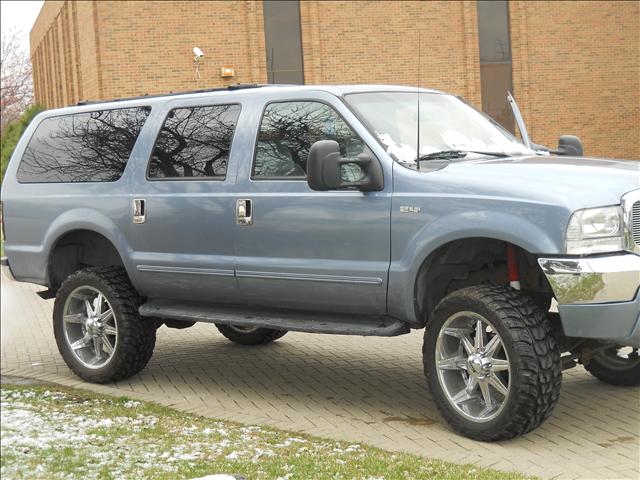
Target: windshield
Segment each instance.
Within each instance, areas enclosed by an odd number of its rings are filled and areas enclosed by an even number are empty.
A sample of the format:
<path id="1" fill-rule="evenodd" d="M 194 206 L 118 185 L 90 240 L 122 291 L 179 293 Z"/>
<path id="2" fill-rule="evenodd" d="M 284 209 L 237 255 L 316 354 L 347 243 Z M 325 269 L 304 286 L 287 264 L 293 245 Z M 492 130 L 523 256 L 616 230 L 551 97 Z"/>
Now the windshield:
<path id="1" fill-rule="evenodd" d="M 523 145 L 517 138 L 483 114 L 454 96 L 439 93 L 419 92 L 376 92 L 350 94 L 345 96 L 346 101 L 386 148 L 388 153 L 397 161 L 410 168 L 417 169 L 418 131 L 418 95 L 420 99 L 420 115 L 419 153 L 422 158 L 433 159 L 438 157 L 437 152 L 449 152 L 453 150 L 467 152 L 469 157 L 495 154 L 520 155 L 530 155 L 535 153 Z"/>

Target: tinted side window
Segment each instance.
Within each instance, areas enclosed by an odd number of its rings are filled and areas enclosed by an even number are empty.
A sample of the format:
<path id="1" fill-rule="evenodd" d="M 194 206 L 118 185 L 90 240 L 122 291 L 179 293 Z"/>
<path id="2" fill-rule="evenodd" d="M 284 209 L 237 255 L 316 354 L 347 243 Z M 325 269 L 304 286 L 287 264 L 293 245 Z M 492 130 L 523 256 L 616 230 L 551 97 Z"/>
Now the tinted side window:
<path id="1" fill-rule="evenodd" d="M 334 140 L 338 142 L 342 155 L 346 157 L 354 157 L 363 152 L 364 143 L 330 106 L 317 102 L 287 102 L 269 104 L 264 112 L 259 131 L 253 171 L 254 177 L 305 177 L 308 153 L 312 144 L 320 140 Z"/>
<path id="2" fill-rule="evenodd" d="M 149 166 L 148 177 L 153 178 L 217 177 L 225 178 L 232 140 L 241 108 L 239 105 L 217 105 L 215 106 L 180 108 L 170 111 L 156 140 Z"/>
<path id="3" fill-rule="evenodd" d="M 80 182 L 110 182 L 118 180 L 122 175 L 141 129 L 150 111 L 148 107 L 133 108 L 97 111 L 47 118 L 40 123 L 27 146 L 18 169 L 17 180 L 23 183 Z"/>

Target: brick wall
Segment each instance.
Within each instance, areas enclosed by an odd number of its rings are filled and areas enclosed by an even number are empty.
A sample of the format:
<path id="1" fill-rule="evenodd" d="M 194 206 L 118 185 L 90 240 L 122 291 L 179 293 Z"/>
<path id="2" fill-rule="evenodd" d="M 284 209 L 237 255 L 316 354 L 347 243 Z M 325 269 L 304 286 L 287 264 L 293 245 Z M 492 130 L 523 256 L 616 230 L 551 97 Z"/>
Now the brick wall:
<path id="1" fill-rule="evenodd" d="M 100 68 L 98 52 L 99 30 L 96 29 L 96 2 L 46 1 L 30 33 L 30 39 L 36 100 L 51 108 L 69 105 L 88 98 L 100 98 Z"/>
<path id="2" fill-rule="evenodd" d="M 475 2 L 391 2 L 370 1 L 348 2 L 321 1 L 317 2 L 301 2 L 301 19 L 305 76 L 306 83 L 375 83 L 425 86 L 462 95 L 475 104 L 481 107 L 477 23 Z"/>
<path id="3" fill-rule="evenodd" d="M 247 0 L 218 2 L 176 1 L 83 1 L 47 1 L 30 34 L 36 99 L 50 107 L 65 106 L 87 98 L 91 100 L 221 86 L 241 82 L 267 82 L 262 1 Z M 560 133 L 575 133 L 582 138 L 587 154 L 640 159 L 640 2 L 540 2 L 512 1 L 510 7 L 514 91 L 535 142 L 556 146 Z M 476 5 L 473 1 L 458 2 L 302 1 L 300 7 L 305 83 L 376 83 L 420 85 L 459 94 L 481 107 L 480 75 Z M 192 50 L 196 45 L 206 53 L 200 67 L 200 80 L 195 79 Z M 220 75 L 221 66 L 235 67 L 236 77 L 224 80 Z"/>
<path id="4" fill-rule="evenodd" d="M 636 159 L 640 159 L 640 2 L 633 1 L 611 2 L 580 2 L 572 1 L 540 2 L 516 1 L 510 3 L 510 10 L 514 91 L 533 139 L 538 143 L 556 146 L 560 134 L 575 134 L 582 138 L 586 155 Z"/>
<path id="5" fill-rule="evenodd" d="M 101 32 L 100 41 L 100 55 L 102 78 L 102 97 L 109 98 L 114 97 L 198 89 L 235 83 L 266 82 L 266 62 L 264 50 L 262 2 L 161 2 L 133 1 L 129 2 L 98 2 L 98 24 Z M 196 80 L 192 48 L 198 47 L 206 54 L 199 64 L 200 80 Z M 235 68 L 235 77 L 226 80 L 220 77 L 221 66 L 231 66 Z"/>
<path id="6" fill-rule="evenodd" d="M 266 65 L 263 26 L 262 2 L 250 1 L 201 2 L 189 1 L 165 1 L 159 2 L 137 1 L 122 2 L 116 1 L 85 2 L 47 1 L 31 32 L 31 49 L 34 62 L 35 98 L 49 107 L 60 107 L 80 101 L 216 87 L 235 83 L 266 82 Z M 197 46 L 206 54 L 200 63 L 200 79 L 196 80 L 192 49 Z M 221 66 L 235 67 L 235 77 L 227 79 L 220 77 Z"/>

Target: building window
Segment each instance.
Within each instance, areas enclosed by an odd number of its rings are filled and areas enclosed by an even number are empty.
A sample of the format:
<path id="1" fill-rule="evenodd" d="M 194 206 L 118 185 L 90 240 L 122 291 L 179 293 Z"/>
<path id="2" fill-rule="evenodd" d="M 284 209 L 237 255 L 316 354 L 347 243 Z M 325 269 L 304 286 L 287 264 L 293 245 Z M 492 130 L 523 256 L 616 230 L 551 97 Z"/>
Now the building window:
<path id="1" fill-rule="evenodd" d="M 264 24 L 268 83 L 293 84 L 304 84 L 304 79 L 301 38 L 300 7 L 298 1 L 265 0 L 263 4 Z"/>
<path id="2" fill-rule="evenodd" d="M 122 176 L 139 134 L 150 112 L 148 107 L 104 110 L 45 118 L 38 126 L 25 149 L 17 174 L 18 182 L 25 183 L 88 182 L 115 182 Z"/>
<path id="3" fill-rule="evenodd" d="M 152 179 L 166 178 L 212 178 L 225 179 L 230 151 L 234 133 L 241 107 L 235 104 L 200 107 L 178 108 L 170 111 L 158 135 L 149 164 L 148 177 Z"/>
<path id="4" fill-rule="evenodd" d="M 508 1 L 498 1 L 479 0 L 477 4 L 479 40 L 482 105 L 483 111 L 513 133 L 514 129 L 514 121 L 512 113 L 506 100 L 506 93 L 513 90 L 512 77 L 512 63 L 510 43 Z"/>
<path id="5" fill-rule="evenodd" d="M 318 102 L 294 102 L 271 103 L 266 107 L 260 127 L 255 157 L 253 176 L 257 178 L 277 178 L 282 177 L 305 178 L 309 150 L 314 143 L 320 140 L 334 140 L 339 144 L 342 155 L 346 157 L 355 157 L 364 151 L 364 143 L 331 106 Z"/>

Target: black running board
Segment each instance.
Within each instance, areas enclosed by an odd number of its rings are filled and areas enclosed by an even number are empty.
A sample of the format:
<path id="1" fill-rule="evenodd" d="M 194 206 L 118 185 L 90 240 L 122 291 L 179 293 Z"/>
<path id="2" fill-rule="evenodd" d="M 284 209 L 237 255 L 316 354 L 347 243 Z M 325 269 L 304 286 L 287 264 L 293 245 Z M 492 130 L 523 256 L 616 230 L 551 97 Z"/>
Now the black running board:
<path id="1" fill-rule="evenodd" d="M 142 305 L 139 310 L 140 314 L 145 317 L 224 324 L 230 324 L 249 327 L 263 327 L 291 331 L 332 334 L 391 337 L 409 333 L 410 329 L 407 323 L 387 316 L 370 316 L 313 312 L 267 309 L 196 303 L 184 303 L 165 300 L 153 300 Z"/>

